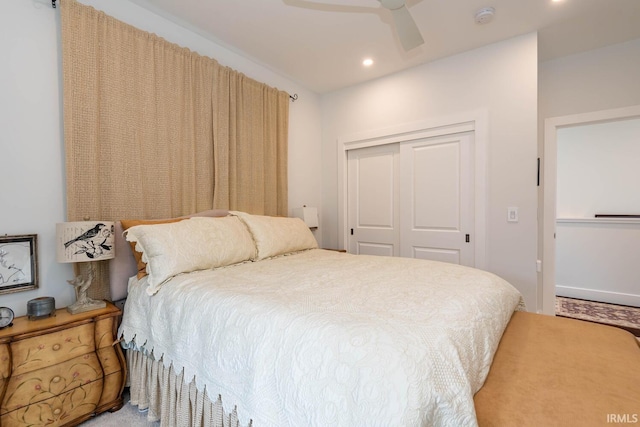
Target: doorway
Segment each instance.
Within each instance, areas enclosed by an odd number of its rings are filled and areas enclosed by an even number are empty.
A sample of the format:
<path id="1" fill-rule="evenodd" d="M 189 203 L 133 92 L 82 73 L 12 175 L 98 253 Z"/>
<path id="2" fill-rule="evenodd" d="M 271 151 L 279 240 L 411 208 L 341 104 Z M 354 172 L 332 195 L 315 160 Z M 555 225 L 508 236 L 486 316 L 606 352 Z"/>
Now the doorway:
<path id="1" fill-rule="evenodd" d="M 539 302 L 541 304 L 543 313 L 553 315 L 555 311 L 555 303 L 558 267 L 557 262 L 558 253 L 557 243 L 558 224 L 566 224 L 566 222 L 558 222 L 557 205 L 558 191 L 557 187 L 558 179 L 558 133 L 564 129 L 579 126 L 640 118 L 640 106 L 633 106 L 624 108 L 545 119 L 544 154 L 543 230 L 542 234 L 543 262 L 542 287 Z M 578 229 L 583 225 L 570 226 L 569 232 L 581 231 Z M 589 224 L 597 219 L 582 219 L 581 224 Z"/>

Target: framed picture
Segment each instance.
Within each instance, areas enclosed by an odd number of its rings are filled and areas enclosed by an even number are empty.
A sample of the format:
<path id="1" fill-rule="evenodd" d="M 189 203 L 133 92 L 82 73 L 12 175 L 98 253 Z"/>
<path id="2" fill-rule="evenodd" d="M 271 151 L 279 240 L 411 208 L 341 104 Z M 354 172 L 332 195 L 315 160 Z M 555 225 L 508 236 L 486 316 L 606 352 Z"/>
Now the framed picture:
<path id="1" fill-rule="evenodd" d="M 31 290 L 38 288 L 37 240 L 37 235 L 33 234 L 32 235 L 0 236 L 0 294 Z"/>

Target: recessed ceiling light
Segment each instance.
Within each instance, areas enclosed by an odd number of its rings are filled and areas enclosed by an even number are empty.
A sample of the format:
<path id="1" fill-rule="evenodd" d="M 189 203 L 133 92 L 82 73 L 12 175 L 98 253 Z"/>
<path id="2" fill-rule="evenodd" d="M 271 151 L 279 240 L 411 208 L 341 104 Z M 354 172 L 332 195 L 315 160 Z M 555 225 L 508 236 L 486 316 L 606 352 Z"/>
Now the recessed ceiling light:
<path id="1" fill-rule="evenodd" d="M 371 67 L 369 66 L 373 65 L 373 60 L 371 58 L 367 58 L 362 61 L 363 66 L 367 67 Z"/>

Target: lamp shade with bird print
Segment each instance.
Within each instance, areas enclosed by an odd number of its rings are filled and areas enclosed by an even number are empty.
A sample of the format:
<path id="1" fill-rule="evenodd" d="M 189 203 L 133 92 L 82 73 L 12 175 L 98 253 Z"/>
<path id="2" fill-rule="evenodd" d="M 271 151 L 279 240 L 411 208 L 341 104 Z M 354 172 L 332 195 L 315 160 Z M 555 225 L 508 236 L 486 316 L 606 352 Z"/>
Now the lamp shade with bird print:
<path id="1" fill-rule="evenodd" d="M 115 238 L 114 231 L 115 223 L 106 221 L 80 221 L 74 222 L 57 223 L 56 227 L 56 250 L 57 262 L 66 263 L 96 261 L 110 259 L 115 257 Z"/>
<path id="2" fill-rule="evenodd" d="M 59 222 L 56 226 L 56 253 L 57 261 L 61 263 L 87 263 L 83 274 L 79 274 L 72 280 L 67 281 L 74 286 L 77 302 L 67 307 L 67 311 L 73 314 L 106 307 L 106 302 L 99 300 L 93 300 L 87 296 L 87 290 L 91 285 L 96 274 L 95 261 L 107 260 L 115 257 L 115 245 L 114 222 L 102 221 Z"/>

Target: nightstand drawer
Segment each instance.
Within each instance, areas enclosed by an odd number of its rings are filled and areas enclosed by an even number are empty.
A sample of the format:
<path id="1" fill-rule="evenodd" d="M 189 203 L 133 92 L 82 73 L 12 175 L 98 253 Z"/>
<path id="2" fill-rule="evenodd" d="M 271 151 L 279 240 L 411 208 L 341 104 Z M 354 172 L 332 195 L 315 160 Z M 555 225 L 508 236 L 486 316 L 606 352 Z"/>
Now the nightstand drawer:
<path id="1" fill-rule="evenodd" d="M 69 391 L 87 383 L 93 382 L 103 377 L 103 371 L 98 356 L 93 352 L 56 365 L 11 377 L 6 390 L 4 400 L 0 408 L 0 415 L 42 401 Z"/>
<path id="2" fill-rule="evenodd" d="M 28 426 L 38 427 L 42 426 L 53 427 L 64 425 L 73 420 L 92 413 L 96 410 L 103 388 L 103 381 L 101 379 L 94 382 L 84 385 L 62 394 L 42 401 L 40 403 L 27 406 L 0 416 L 0 426 L 5 427 Z"/>
<path id="3" fill-rule="evenodd" d="M 12 327 L 0 330 L 0 427 L 55 426 L 75 426 L 101 412 L 118 409 L 123 405 L 122 392 L 126 377 L 126 367 L 121 348 L 116 342 L 116 327 L 121 311 L 108 302 L 105 308 L 74 314 L 69 313 L 63 308 L 56 310 L 55 316 L 31 322 L 25 315 L 15 319 Z"/>
<path id="4" fill-rule="evenodd" d="M 22 340 L 11 343 L 13 366 L 12 376 L 14 376 L 60 363 L 82 355 L 90 353 L 95 351 L 94 328 L 93 324 L 89 323 L 67 329 Z"/>
<path id="5" fill-rule="evenodd" d="M 105 376 L 121 370 L 122 370 L 120 359 L 118 357 L 117 351 L 115 346 L 111 346 L 103 348 L 97 350 L 97 355 L 101 365 L 103 373 Z"/>

